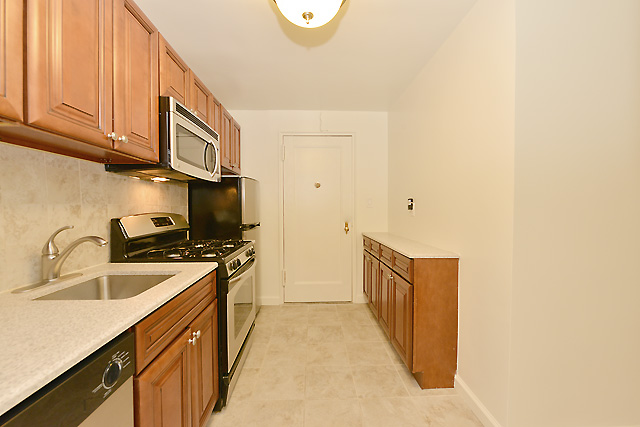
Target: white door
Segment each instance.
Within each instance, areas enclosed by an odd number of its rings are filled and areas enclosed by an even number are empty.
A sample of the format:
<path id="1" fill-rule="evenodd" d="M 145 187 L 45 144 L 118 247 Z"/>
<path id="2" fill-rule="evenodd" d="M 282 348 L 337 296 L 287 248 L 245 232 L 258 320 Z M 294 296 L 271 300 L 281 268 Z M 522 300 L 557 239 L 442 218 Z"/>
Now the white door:
<path id="1" fill-rule="evenodd" d="M 284 252 L 285 286 L 284 301 L 290 302 L 352 301 L 352 232 L 347 228 L 352 227 L 353 209 L 352 136 L 297 136 L 284 136 Z"/>

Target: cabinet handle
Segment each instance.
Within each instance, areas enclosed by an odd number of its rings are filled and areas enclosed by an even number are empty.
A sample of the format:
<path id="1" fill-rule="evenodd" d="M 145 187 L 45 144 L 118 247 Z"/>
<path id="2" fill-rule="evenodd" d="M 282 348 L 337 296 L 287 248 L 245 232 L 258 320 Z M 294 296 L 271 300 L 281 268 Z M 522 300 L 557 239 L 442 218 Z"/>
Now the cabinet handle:
<path id="1" fill-rule="evenodd" d="M 388 279 L 391 280 L 393 280 L 393 276 L 392 275 L 388 275 Z"/>
<path id="2" fill-rule="evenodd" d="M 115 132 L 111 132 L 111 133 L 107 135 L 107 138 L 109 138 L 113 140 L 114 141 L 118 140 L 117 134 Z"/>
<path id="3" fill-rule="evenodd" d="M 127 136 L 123 135 L 119 137 L 118 136 L 117 140 L 122 142 L 124 144 L 128 143 L 128 139 Z"/>
<path id="4" fill-rule="evenodd" d="M 195 336 L 193 339 L 189 339 L 188 342 L 194 346 L 196 345 L 196 341 L 197 339 Z"/>
<path id="5" fill-rule="evenodd" d="M 194 338 L 200 338 L 201 334 L 201 332 L 199 329 L 197 332 L 193 332 L 192 334 Z"/>

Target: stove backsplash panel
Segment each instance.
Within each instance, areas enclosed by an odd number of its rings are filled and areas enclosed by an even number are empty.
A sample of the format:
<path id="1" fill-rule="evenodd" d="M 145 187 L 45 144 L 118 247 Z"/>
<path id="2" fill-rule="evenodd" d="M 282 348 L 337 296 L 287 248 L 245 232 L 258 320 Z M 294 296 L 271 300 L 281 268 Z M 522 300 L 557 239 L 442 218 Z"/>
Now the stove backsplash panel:
<path id="1" fill-rule="evenodd" d="M 63 232 L 55 239 L 61 251 L 69 242 L 86 235 L 97 235 L 109 240 L 109 222 L 111 218 L 147 212 L 169 211 L 188 216 L 188 191 L 185 183 L 154 183 L 105 172 L 104 165 L 0 142 L 0 292 L 40 280 L 41 269 L 40 256 L 44 244 L 53 231 L 65 225 L 74 225 L 74 229 Z M 62 274 L 109 261 L 109 249 L 83 243 L 72 253 L 63 268 Z"/>

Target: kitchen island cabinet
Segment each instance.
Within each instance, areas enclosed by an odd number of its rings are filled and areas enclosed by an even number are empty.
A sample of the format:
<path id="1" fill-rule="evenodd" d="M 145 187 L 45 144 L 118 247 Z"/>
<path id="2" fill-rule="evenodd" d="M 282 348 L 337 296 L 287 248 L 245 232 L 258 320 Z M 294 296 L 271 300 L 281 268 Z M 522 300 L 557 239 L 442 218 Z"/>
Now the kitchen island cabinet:
<path id="1" fill-rule="evenodd" d="M 0 28 L 4 29 L 0 33 L 0 117 L 7 119 L 21 121 L 23 120 L 23 2 L 12 0 L 0 0 Z"/>
<path id="2" fill-rule="evenodd" d="M 457 365 L 457 318 L 458 314 L 457 299 L 459 257 L 455 254 L 386 233 L 367 233 L 362 237 L 365 254 L 365 268 L 370 263 L 379 262 L 379 290 L 374 289 L 375 280 L 365 271 L 365 288 L 369 287 L 367 281 L 371 280 L 371 294 L 367 296 L 370 308 L 401 358 L 422 388 L 453 388 Z M 373 261 L 367 261 L 367 256 L 373 257 Z"/>

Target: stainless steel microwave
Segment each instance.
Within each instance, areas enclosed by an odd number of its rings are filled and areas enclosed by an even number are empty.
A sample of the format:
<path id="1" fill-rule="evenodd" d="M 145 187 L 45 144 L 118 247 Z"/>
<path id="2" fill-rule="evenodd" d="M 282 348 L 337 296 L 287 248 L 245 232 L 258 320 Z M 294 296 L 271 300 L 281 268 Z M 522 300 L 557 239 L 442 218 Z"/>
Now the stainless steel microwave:
<path id="1" fill-rule="evenodd" d="M 123 174 L 142 179 L 188 181 L 196 179 L 219 182 L 221 177 L 220 158 L 220 146 L 218 133 L 191 111 L 172 97 L 160 96 L 159 101 L 160 118 L 159 147 L 159 162 L 155 164 L 112 164 L 104 165 L 107 171 Z"/>

